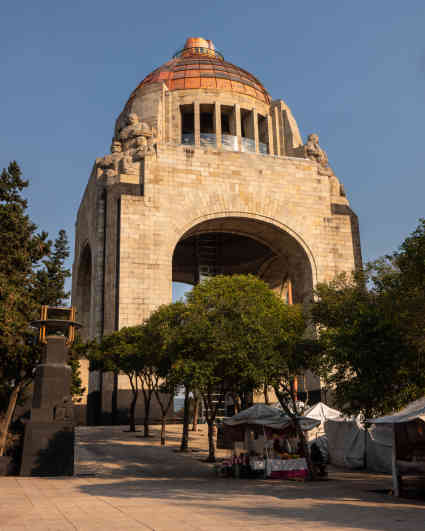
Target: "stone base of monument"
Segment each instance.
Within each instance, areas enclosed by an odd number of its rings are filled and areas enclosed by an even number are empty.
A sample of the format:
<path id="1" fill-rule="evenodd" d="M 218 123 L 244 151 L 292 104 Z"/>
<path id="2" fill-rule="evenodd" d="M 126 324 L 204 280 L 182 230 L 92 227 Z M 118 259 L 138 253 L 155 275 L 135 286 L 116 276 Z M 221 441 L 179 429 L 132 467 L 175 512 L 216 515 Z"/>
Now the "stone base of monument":
<path id="1" fill-rule="evenodd" d="M 12 457 L 8 456 L 0 456 L 0 476 L 5 476 L 11 474 L 13 469 L 13 462 Z"/>
<path id="2" fill-rule="evenodd" d="M 74 408 L 70 394 L 71 386 L 71 369 L 67 363 L 68 359 L 68 347 L 65 336 L 50 335 L 46 337 L 46 342 L 43 349 L 42 362 L 36 369 L 34 385 L 33 399 L 30 419 L 26 424 L 20 475 L 26 476 L 35 475 L 73 475 L 74 447 Z"/>
<path id="3" fill-rule="evenodd" d="M 54 476 L 73 475 L 74 455 L 74 428 L 73 424 L 65 421 L 52 423 L 34 422 L 30 421 L 26 426 L 24 444 L 25 451 L 22 460 L 20 476 Z"/>

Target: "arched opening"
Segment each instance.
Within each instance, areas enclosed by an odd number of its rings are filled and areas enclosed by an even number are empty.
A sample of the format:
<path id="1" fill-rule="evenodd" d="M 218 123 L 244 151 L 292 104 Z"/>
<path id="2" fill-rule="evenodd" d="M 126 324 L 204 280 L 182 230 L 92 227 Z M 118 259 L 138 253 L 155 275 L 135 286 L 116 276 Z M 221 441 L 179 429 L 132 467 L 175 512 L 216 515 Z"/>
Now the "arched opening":
<path id="1" fill-rule="evenodd" d="M 92 255 L 89 245 L 87 244 L 81 253 L 77 277 L 77 288 L 76 292 L 77 298 L 76 302 L 77 312 L 77 319 L 83 326 L 80 335 L 83 340 L 90 338 L 91 312 L 91 301 L 92 279 Z"/>
<path id="2" fill-rule="evenodd" d="M 219 274 L 227 275 L 236 274 L 253 274 L 264 280 L 270 288 L 289 304 L 309 302 L 312 298 L 314 282 L 314 263 L 307 246 L 293 235 L 276 224 L 254 218 L 230 216 L 205 220 L 188 229 L 180 239 L 175 247 L 173 255 L 173 294 L 184 294 L 184 286 L 195 285 L 205 278 Z M 308 391 L 315 401 L 320 401 L 320 380 L 309 372 L 299 380 L 299 398 L 303 400 Z M 226 396 L 222 415 L 232 415 L 233 400 Z"/>
<path id="3" fill-rule="evenodd" d="M 194 285 L 204 278 L 220 274 L 253 274 L 264 280 L 270 287 L 289 302 L 302 303 L 311 298 L 313 287 L 313 274 L 310 260 L 303 246 L 290 234 L 272 223 L 243 217 L 225 217 L 206 220 L 189 229 L 180 239 L 174 250 L 173 259 L 173 282 Z"/>

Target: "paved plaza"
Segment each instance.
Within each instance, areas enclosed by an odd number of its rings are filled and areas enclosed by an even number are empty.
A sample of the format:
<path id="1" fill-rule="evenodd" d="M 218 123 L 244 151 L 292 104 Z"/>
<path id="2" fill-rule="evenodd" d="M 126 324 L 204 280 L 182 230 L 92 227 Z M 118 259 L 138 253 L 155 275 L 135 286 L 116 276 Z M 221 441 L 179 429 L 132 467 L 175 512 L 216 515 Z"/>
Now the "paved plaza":
<path id="1" fill-rule="evenodd" d="M 128 433 L 125 427 L 91 428 L 78 428 L 76 472 L 81 475 L 71 478 L 32 478 L 10 477 L 0 478 L 0 530 L 125 530 L 130 529 L 153 530 L 283 530 L 338 530 L 409 531 L 425 529 L 425 502 L 395 499 L 383 492 L 391 487 L 391 477 L 331 469 L 329 481 L 309 483 L 273 480 L 251 480 L 216 478 L 211 466 L 201 461 L 205 456 L 207 439 L 205 425 L 192 437 L 191 446 L 198 451 L 183 455 L 176 452 L 181 426 L 169 426 L 167 448 L 159 447 L 159 427 L 153 429 L 154 438 L 142 439 L 142 432 Z"/>

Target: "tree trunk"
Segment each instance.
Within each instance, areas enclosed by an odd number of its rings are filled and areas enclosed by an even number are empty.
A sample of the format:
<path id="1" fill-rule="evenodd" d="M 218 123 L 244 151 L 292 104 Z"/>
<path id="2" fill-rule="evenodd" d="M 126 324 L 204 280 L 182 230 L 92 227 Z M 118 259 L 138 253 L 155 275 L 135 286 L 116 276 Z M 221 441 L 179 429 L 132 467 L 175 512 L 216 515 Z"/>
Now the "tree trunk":
<path id="1" fill-rule="evenodd" d="M 207 419 L 208 427 L 208 436 L 209 452 L 207 460 L 209 462 L 214 462 L 216 461 L 215 456 L 215 451 L 214 430 L 214 418 L 213 420 L 209 419 Z"/>
<path id="2" fill-rule="evenodd" d="M 155 388 L 154 393 L 160 407 L 161 411 L 161 446 L 164 446 L 166 441 L 166 416 L 171 406 L 173 399 L 174 393 L 174 389 L 170 390 L 169 398 L 165 406 L 161 399 L 161 394 L 157 388 Z"/>
<path id="3" fill-rule="evenodd" d="M 269 397 L 268 388 L 267 384 L 264 384 L 264 394 L 265 404 L 268 405 L 270 404 Z"/>
<path id="4" fill-rule="evenodd" d="M 235 408 L 235 413 L 239 413 L 241 410 L 241 404 L 239 396 L 236 394 L 235 393 L 233 398 L 234 402 Z"/>
<path id="5" fill-rule="evenodd" d="M 129 421 L 130 427 L 129 425 L 130 432 L 136 432 L 135 413 L 136 405 L 138 396 L 138 392 L 136 391 L 137 392 L 133 392 L 133 396 L 130 407 L 130 423 Z"/>
<path id="6" fill-rule="evenodd" d="M 161 446 L 165 446 L 166 440 L 166 416 L 164 415 L 162 415 L 161 424 Z"/>
<path id="7" fill-rule="evenodd" d="M 198 430 L 198 420 L 200 405 L 200 397 L 198 393 L 194 393 L 194 407 L 193 414 L 192 431 L 197 432 Z"/>
<path id="8" fill-rule="evenodd" d="M 112 425 L 116 425 L 118 422 L 117 415 L 118 417 L 118 376 L 119 372 L 115 371 L 114 370 L 113 377 L 113 387 L 111 401 L 111 419 Z"/>
<path id="9" fill-rule="evenodd" d="M 152 393 L 148 392 L 143 392 L 144 396 L 144 410 L 145 414 L 144 419 L 144 437 L 149 437 L 149 429 L 150 411 L 150 407 L 152 395 Z"/>
<path id="10" fill-rule="evenodd" d="M 19 382 L 14 388 L 12 392 L 10 397 L 7 411 L 5 417 L 3 421 L 2 431 L 0 437 L 0 456 L 3 456 L 6 450 L 7 436 L 9 429 L 13 416 L 15 409 L 18 397 L 23 384 Z"/>
<path id="11" fill-rule="evenodd" d="M 189 408 L 190 404 L 189 395 L 189 390 L 186 386 L 185 391 L 184 408 L 183 427 L 181 445 L 179 450 L 183 452 L 188 450 L 189 442 L 189 431 L 190 413 Z"/>
<path id="12" fill-rule="evenodd" d="M 290 383 L 289 389 L 286 390 L 286 394 L 282 393 L 278 386 L 274 386 L 274 390 L 283 410 L 293 421 L 296 433 L 299 439 L 304 456 L 306 460 L 310 479 L 315 480 L 316 476 L 315 469 L 313 465 L 304 432 L 301 428 L 297 419 L 298 414 L 297 404 L 294 398 L 292 385 Z M 288 405 L 291 401 L 292 400 L 293 411 L 291 411 Z M 287 399 L 285 401 L 285 395 Z"/>
<path id="13" fill-rule="evenodd" d="M 304 432 L 301 428 L 297 420 L 294 419 L 295 424 L 297 433 L 300 440 L 301 446 L 306 460 L 309 473 L 310 479 L 315 480 L 316 478 L 316 472 L 312 462 L 307 442 L 305 436 Z"/>

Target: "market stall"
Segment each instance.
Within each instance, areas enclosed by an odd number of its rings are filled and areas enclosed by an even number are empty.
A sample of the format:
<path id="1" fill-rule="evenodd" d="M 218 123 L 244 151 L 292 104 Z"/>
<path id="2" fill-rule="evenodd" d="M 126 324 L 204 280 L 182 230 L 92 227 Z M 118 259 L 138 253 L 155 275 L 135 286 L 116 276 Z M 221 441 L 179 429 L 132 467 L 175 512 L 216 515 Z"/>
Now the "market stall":
<path id="1" fill-rule="evenodd" d="M 393 439 L 392 450 L 392 466 L 393 486 L 394 494 L 399 497 L 401 489 L 403 476 L 412 476 L 421 477 L 425 476 L 425 397 L 411 403 L 400 411 L 391 415 L 384 416 L 376 419 L 369 419 L 370 423 L 378 426 L 384 425 L 392 428 L 392 435 Z"/>
<path id="2" fill-rule="evenodd" d="M 308 474 L 307 462 L 297 436 L 293 420 L 278 409 L 262 404 L 257 404 L 223 421 L 223 428 L 226 433 L 226 437 L 232 440 L 233 446 L 230 459 L 223 463 L 220 472 L 224 474 L 246 477 L 262 477 L 288 479 L 304 479 Z M 307 431 L 317 426 L 321 421 L 298 416 L 297 420 L 302 430 Z"/>

